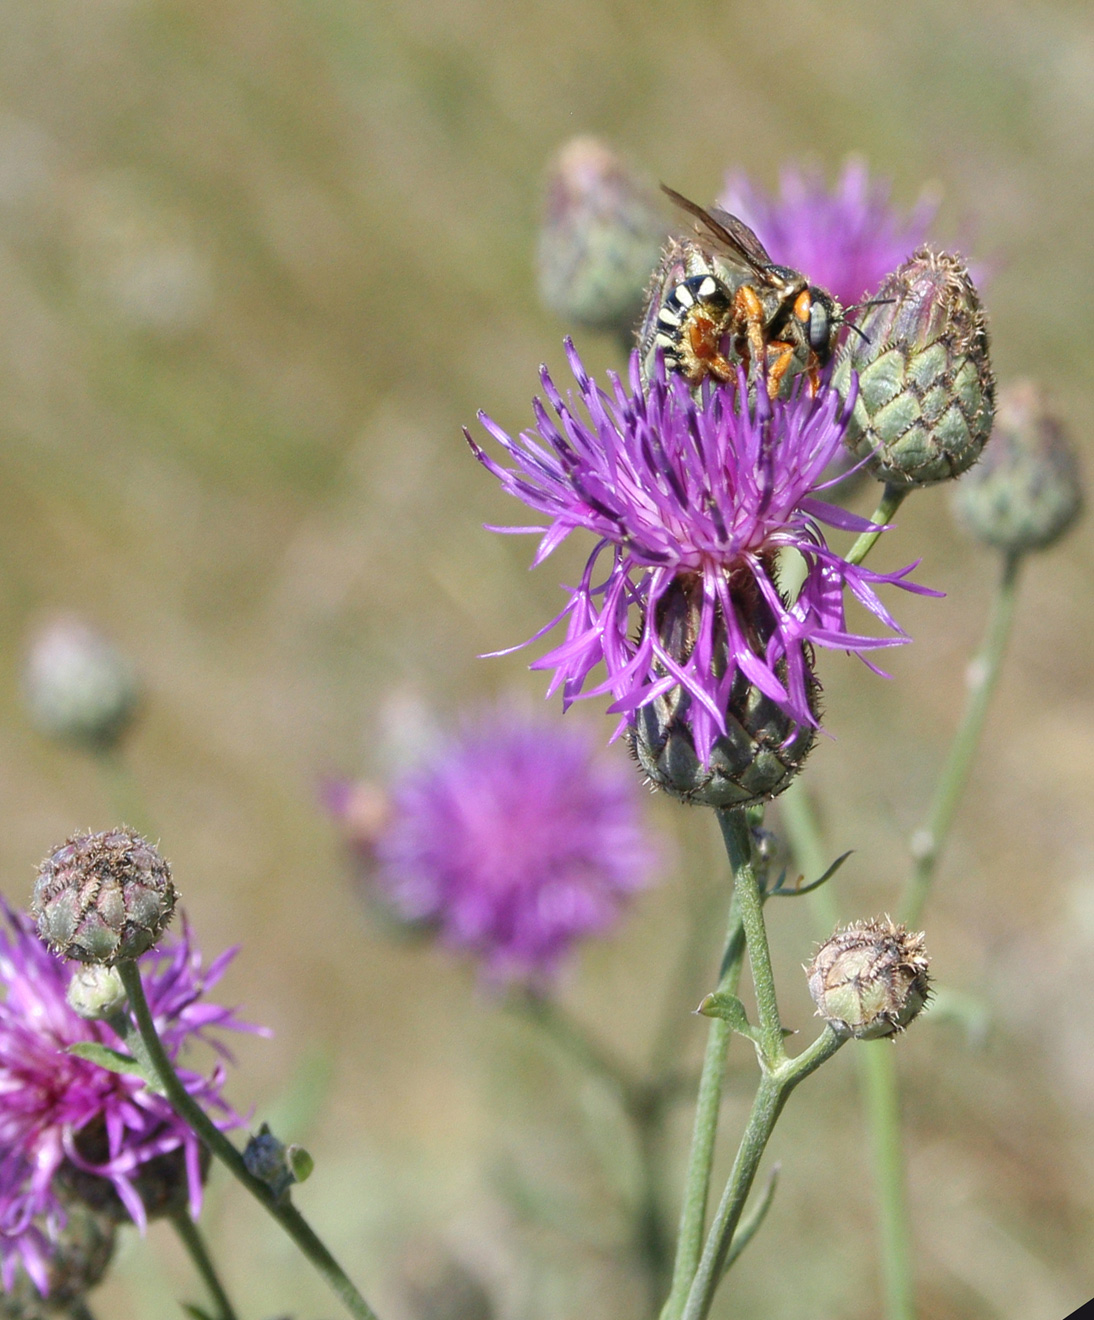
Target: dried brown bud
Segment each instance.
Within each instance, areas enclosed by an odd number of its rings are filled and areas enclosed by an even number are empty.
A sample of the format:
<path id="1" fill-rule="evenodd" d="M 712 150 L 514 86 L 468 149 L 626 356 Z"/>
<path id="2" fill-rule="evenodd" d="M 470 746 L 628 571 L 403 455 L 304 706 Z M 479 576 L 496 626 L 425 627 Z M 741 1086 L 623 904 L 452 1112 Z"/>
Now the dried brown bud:
<path id="1" fill-rule="evenodd" d="M 35 886 L 32 907 L 40 937 L 58 954 L 83 962 L 112 964 L 120 960 L 135 958 L 153 946 L 171 919 L 177 899 L 168 864 L 150 843 L 124 826 L 106 833 L 74 835 L 42 862 Z"/>
<path id="2" fill-rule="evenodd" d="M 925 1005 L 929 994 L 928 958 L 924 950 L 924 933 L 914 933 L 886 918 L 857 922 L 837 931 L 818 948 L 812 962 L 807 968 L 809 990 L 817 1006 L 817 1015 L 825 1019 L 835 1030 L 864 1040 L 890 1036 L 904 1029 Z"/>

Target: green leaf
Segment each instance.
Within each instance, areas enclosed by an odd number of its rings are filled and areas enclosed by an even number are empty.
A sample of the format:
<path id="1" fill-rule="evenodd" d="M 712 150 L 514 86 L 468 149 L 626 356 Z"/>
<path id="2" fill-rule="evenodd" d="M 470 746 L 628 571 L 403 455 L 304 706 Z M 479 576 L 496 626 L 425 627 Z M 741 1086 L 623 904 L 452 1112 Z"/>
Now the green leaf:
<path id="1" fill-rule="evenodd" d="M 111 1072 L 139 1077 L 147 1083 L 152 1084 L 137 1061 L 130 1056 L 97 1042 L 81 1041 L 68 1046 L 67 1053 L 94 1063 Z"/>
<path id="2" fill-rule="evenodd" d="M 725 1020 L 730 1026 L 732 1030 L 754 1041 L 759 1041 L 758 1032 L 749 1023 L 745 1006 L 737 996 L 726 992 L 712 992 L 705 997 L 697 1009 L 698 1013 L 705 1016 Z"/>
<path id="3" fill-rule="evenodd" d="M 757 1203 L 741 1221 L 733 1236 L 722 1275 L 728 1271 L 752 1239 L 762 1224 L 773 1201 L 781 1166 L 776 1163 L 773 1167 L 763 1190 Z"/>
<path id="4" fill-rule="evenodd" d="M 786 876 L 785 870 L 780 876 L 778 881 L 765 897 L 798 897 L 809 893 L 819 888 L 830 880 L 852 854 L 854 850 L 849 850 L 836 859 L 818 879 L 808 884 L 802 884 L 804 877 L 799 876 L 795 888 L 785 888 L 784 883 Z"/>

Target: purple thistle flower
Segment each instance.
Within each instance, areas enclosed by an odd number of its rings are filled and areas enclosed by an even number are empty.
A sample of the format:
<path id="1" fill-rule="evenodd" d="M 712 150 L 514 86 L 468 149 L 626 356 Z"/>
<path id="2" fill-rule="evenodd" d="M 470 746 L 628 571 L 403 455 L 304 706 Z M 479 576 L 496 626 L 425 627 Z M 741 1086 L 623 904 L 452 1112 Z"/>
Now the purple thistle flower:
<path id="1" fill-rule="evenodd" d="M 871 177 L 863 160 L 849 159 L 835 187 L 829 189 L 820 170 L 784 169 L 780 176 L 780 195 L 776 199 L 757 188 L 742 174 L 730 174 L 719 204 L 752 226 L 774 260 L 804 272 L 810 280 L 833 294 L 846 307 L 868 297 L 924 240 L 938 207 L 937 199 L 925 192 L 910 213 L 902 217 L 890 202 L 888 183 Z"/>
<path id="2" fill-rule="evenodd" d="M 905 580 L 916 564 L 886 575 L 852 564 L 828 547 L 820 523 L 857 533 L 875 525 L 817 498 L 823 471 L 840 446 L 851 406 L 828 387 L 811 399 L 799 384 L 788 400 L 748 402 L 743 374 L 735 385 L 705 386 L 696 400 L 678 374 L 666 379 L 662 362 L 644 396 L 637 353 L 631 358 L 630 389 L 612 372 L 607 393 L 590 380 L 570 340 L 565 346 L 586 420 L 571 393 L 564 399 L 543 367 L 541 381 L 557 422 L 537 397 L 533 405 L 537 428 L 513 439 L 482 412 L 480 422 L 516 465 L 503 468 L 467 435 L 476 456 L 508 491 L 551 520 L 548 526 L 490 529 L 541 536 L 533 564 L 538 565 L 576 529 L 585 528 L 599 538 L 564 609 L 533 640 L 566 619 L 566 641 L 531 666 L 555 670 L 549 690 L 562 686 L 564 701 L 610 692 L 625 723 L 637 710 L 679 685 L 693 699 L 687 720 L 700 763 L 709 764 L 714 742 L 726 732 L 725 711 L 738 672 L 799 724 L 817 725 L 810 696 L 810 651 L 816 646 L 863 652 L 908 640 L 874 591 L 878 584 L 893 584 L 921 594 L 936 594 Z M 662 632 L 663 615 L 681 588 L 693 605 L 697 621 L 689 648 L 667 647 Z M 844 615 L 844 588 L 898 636 L 887 640 L 849 632 Z M 805 579 L 794 602 L 787 603 L 777 584 L 777 552 L 797 549 L 805 563 Z M 586 691 L 590 674 L 602 662 L 607 674 Z"/>
<path id="3" fill-rule="evenodd" d="M 627 896 L 647 883 L 655 859 L 654 848 L 639 819 L 639 783 L 631 768 L 599 759 L 584 728 L 566 727 L 503 706 L 466 720 L 461 732 L 393 787 L 391 817 L 378 841 L 379 885 L 404 920 L 436 927 L 443 943 L 479 957 L 489 980 L 546 983 L 575 939 L 609 929 Z"/>
<path id="4" fill-rule="evenodd" d="M 37 935 L 32 921 L 0 901 L 0 982 L 5 992 L 0 1004 L 0 1283 L 10 1289 L 19 1260 L 40 1290 L 47 1290 L 48 1232 L 66 1218 L 54 1179 L 68 1170 L 105 1179 L 142 1231 L 148 1215 L 135 1181 L 152 1160 L 173 1152 L 183 1152 L 192 1215 L 200 1213 L 202 1190 L 200 1142 L 163 1097 L 151 1092 L 139 1077 L 114 1073 L 66 1051 L 74 1044 L 93 1041 L 118 1050 L 123 1043 L 104 1021 L 85 1021 L 70 1006 L 65 995 L 77 966 L 49 952 Z M 212 1028 L 266 1033 L 238 1020 L 231 1009 L 202 1001 L 204 993 L 218 982 L 236 950 L 225 952 L 205 969 L 185 924 L 181 937 L 167 936 L 159 949 L 139 959 L 151 1012 L 168 1054 L 175 1063 L 188 1040 L 203 1040 L 228 1060 L 231 1055 L 208 1033 Z M 219 1062 L 208 1075 L 178 1067 L 183 1084 L 225 1130 L 244 1122 L 221 1094 L 226 1072 Z M 80 1133 L 103 1131 L 106 1157 L 98 1162 L 80 1152 Z"/>

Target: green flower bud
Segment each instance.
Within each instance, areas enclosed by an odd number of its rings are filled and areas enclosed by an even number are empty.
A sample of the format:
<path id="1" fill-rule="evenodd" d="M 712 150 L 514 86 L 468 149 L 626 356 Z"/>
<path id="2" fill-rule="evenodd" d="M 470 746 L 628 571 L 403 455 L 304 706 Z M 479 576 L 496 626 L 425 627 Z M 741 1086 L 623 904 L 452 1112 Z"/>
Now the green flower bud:
<path id="1" fill-rule="evenodd" d="M 244 1164 L 253 1177 L 267 1185 L 277 1199 L 281 1200 L 285 1198 L 293 1184 L 305 1181 L 313 1171 L 314 1163 L 309 1153 L 299 1145 L 282 1143 L 272 1132 L 267 1124 L 263 1123 L 258 1133 L 250 1137 L 243 1153 Z"/>
<path id="2" fill-rule="evenodd" d="M 1049 547 L 1070 528 L 1082 511 L 1083 497 L 1076 455 L 1058 418 L 1052 413 L 1040 389 L 1031 381 L 1020 381 L 1001 391 L 991 443 L 981 461 L 955 489 L 952 502 L 956 517 L 976 539 L 1012 555 Z"/>
<path id="3" fill-rule="evenodd" d="M 24 691 L 28 712 L 35 727 L 46 736 L 95 751 L 113 749 L 131 726 L 137 710 L 139 693 L 135 675 L 128 661 L 108 640 L 76 617 L 62 617 L 45 626 L 32 640 L 24 669 Z"/>
<path id="4" fill-rule="evenodd" d="M 923 1008 L 929 996 L 928 958 L 924 950 L 924 934 L 911 932 L 887 918 L 857 922 L 837 931 L 818 948 L 811 964 L 806 969 L 810 993 L 817 1006 L 817 1014 L 836 1030 L 859 1039 L 885 1038 L 903 1030 Z"/>
<path id="5" fill-rule="evenodd" d="M 629 735 L 632 752 L 653 785 L 689 803 L 719 808 L 744 807 L 767 801 L 785 790 L 802 766 L 815 741 L 815 728 L 794 721 L 737 670 L 725 715 L 727 732 L 715 742 L 709 766 L 699 762 L 689 724 L 694 699 L 678 685 L 636 711 Z M 694 644 L 698 621 L 699 599 L 683 587 L 665 596 L 661 620 L 661 635 L 667 651 L 674 656 L 686 657 Z M 809 703 L 817 714 L 820 685 L 814 681 Z"/>
<path id="6" fill-rule="evenodd" d="M 631 337 L 642 310 L 647 281 L 658 262 L 668 227 L 659 199 L 608 147 L 592 137 L 578 137 L 565 144 L 548 170 L 545 209 L 538 247 L 539 289 L 545 304 L 567 322 Z"/>
<path id="7" fill-rule="evenodd" d="M 852 372 L 858 373 L 858 393 L 845 440 L 860 459 L 870 454 L 868 468 L 878 480 L 898 486 L 924 485 L 956 477 L 975 463 L 991 431 L 994 407 L 994 387 L 986 320 L 963 258 L 923 247 L 885 280 L 858 324 L 861 334 L 852 334 L 840 354 L 832 383 L 848 397 Z"/>
<path id="8" fill-rule="evenodd" d="M 114 1224 L 79 1202 L 65 1203 L 66 1220 L 62 1228 L 56 1228 L 44 1223 L 38 1225 L 49 1244 L 46 1260 L 49 1293 L 43 1298 L 21 1264 L 17 1265 L 12 1287 L 0 1291 L 0 1320 L 46 1320 L 47 1316 L 76 1313 L 75 1307 L 103 1277 L 113 1255 L 115 1234 Z"/>
<path id="9" fill-rule="evenodd" d="M 120 959 L 133 959 L 153 946 L 171 919 L 177 899 L 168 864 L 151 844 L 124 826 L 106 833 L 74 835 L 43 861 L 35 884 L 32 908 L 40 937 L 58 954 L 83 962 L 112 964 Z"/>
<path id="10" fill-rule="evenodd" d="M 127 995 L 119 973 L 114 967 L 107 967 L 99 963 L 80 965 L 73 974 L 66 995 L 69 1006 L 81 1017 L 87 1020 L 108 1020 L 124 1010 L 127 1005 Z"/>

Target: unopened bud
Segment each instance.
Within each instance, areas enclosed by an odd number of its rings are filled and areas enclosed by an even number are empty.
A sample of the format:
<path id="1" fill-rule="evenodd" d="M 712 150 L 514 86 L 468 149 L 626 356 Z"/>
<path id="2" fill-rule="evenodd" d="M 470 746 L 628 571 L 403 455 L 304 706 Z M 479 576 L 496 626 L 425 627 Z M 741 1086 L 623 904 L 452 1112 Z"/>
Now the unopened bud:
<path id="1" fill-rule="evenodd" d="M 49 1315 L 85 1313 L 81 1304 L 87 1293 L 103 1278 L 113 1254 L 115 1235 L 114 1224 L 78 1202 L 65 1202 L 63 1226 L 38 1221 L 30 1231 L 42 1236 L 41 1252 L 45 1273 L 46 1293 L 44 1297 L 21 1263 L 16 1264 L 10 1286 L 0 1289 L 0 1320 L 43 1320 Z"/>
<path id="2" fill-rule="evenodd" d="M 250 1137 L 243 1153 L 243 1161 L 249 1173 L 270 1188 L 277 1200 L 283 1199 L 293 1184 L 305 1181 L 314 1169 L 314 1161 L 308 1152 L 299 1145 L 282 1143 L 272 1132 L 267 1124 L 263 1123 L 258 1133 Z"/>
<path id="3" fill-rule="evenodd" d="M 544 303 L 565 320 L 594 329 L 631 335 L 642 309 L 646 285 L 657 262 L 668 227 L 660 202 L 646 183 L 632 172 L 606 145 L 591 137 L 577 137 L 563 146 L 548 171 L 545 209 L 538 249 L 539 287 Z"/>
<path id="4" fill-rule="evenodd" d="M 980 463 L 955 488 L 952 505 L 959 520 L 976 539 L 1012 555 L 1049 547 L 1071 527 L 1082 510 L 1082 490 L 1076 455 L 1058 418 L 1053 414 L 1039 388 L 1031 381 L 1020 381 L 1001 391 L 991 441 Z"/>
<path id="5" fill-rule="evenodd" d="M 898 486 L 930 484 L 955 477 L 975 464 L 991 432 L 994 406 L 994 386 L 986 321 L 977 291 L 962 257 L 922 247 L 884 281 L 857 325 L 862 334 L 851 334 L 840 355 L 832 382 L 847 397 L 853 372 L 858 374 L 858 393 L 845 440 L 859 458 L 870 456 L 867 467 L 877 479 Z"/>
<path id="6" fill-rule="evenodd" d="M 862 1040 L 886 1037 L 903 1030 L 923 1008 L 929 995 L 928 964 L 922 933 L 913 933 L 886 918 L 857 922 L 837 931 L 821 945 L 807 969 L 809 990 L 817 1006 L 817 1014 L 838 1031 Z"/>
<path id="7" fill-rule="evenodd" d="M 110 1178 L 92 1172 L 88 1166 L 105 1165 L 113 1158 L 105 1121 L 99 1116 L 74 1133 L 73 1143 L 79 1164 L 67 1158 L 59 1168 L 56 1177 L 67 1197 L 74 1198 L 115 1223 L 131 1223 L 133 1218 Z M 166 1217 L 187 1208 L 192 1194 L 186 1147 L 176 1145 L 162 1153 L 143 1160 L 128 1175 L 130 1186 L 139 1199 L 148 1220 Z M 211 1151 L 203 1144 L 199 1144 L 197 1152 L 197 1171 L 202 1183 L 206 1181 L 211 1161 Z M 149 1149 L 155 1145 L 157 1132 L 148 1136 Z M 163 1135 L 175 1136 L 164 1124 Z"/>
<path id="8" fill-rule="evenodd" d="M 66 994 L 67 1003 L 84 1020 L 108 1020 L 126 1008 L 127 995 L 119 973 L 114 967 L 107 967 L 99 962 L 80 965 L 74 972 Z"/>
<path id="9" fill-rule="evenodd" d="M 697 752 L 690 723 L 697 706 L 691 694 L 677 685 L 635 712 L 629 739 L 634 755 L 653 785 L 687 802 L 723 809 L 755 805 L 771 799 L 786 789 L 802 766 L 815 741 L 815 729 L 790 717 L 737 669 L 724 715 L 726 732 L 714 741 L 708 765 L 703 763 Z M 667 653 L 683 663 L 691 655 L 700 633 L 702 602 L 702 585 L 677 582 L 661 600 L 658 622 L 661 641 Z M 742 611 L 743 626 L 758 634 L 751 640 L 760 654 L 765 651 L 759 610 Z M 730 664 L 724 625 L 717 624 L 713 644 L 717 667 Z M 806 678 L 810 705 L 816 714 L 820 687 L 810 672 Z"/>
<path id="10" fill-rule="evenodd" d="M 31 641 L 25 665 L 24 689 L 28 712 L 35 727 L 46 736 L 97 751 L 113 749 L 131 725 L 137 709 L 139 694 L 135 673 L 127 660 L 108 640 L 77 617 L 62 617 L 45 626 Z"/>
<path id="11" fill-rule="evenodd" d="M 120 959 L 134 959 L 154 945 L 171 919 L 177 899 L 168 864 L 150 843 L 124 826 L 106 833 L 74 835 L 43 861 L 35 884 L 32 908 L 40 937 L 58 954 L 83 962 L 112 964 Z"/>

